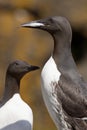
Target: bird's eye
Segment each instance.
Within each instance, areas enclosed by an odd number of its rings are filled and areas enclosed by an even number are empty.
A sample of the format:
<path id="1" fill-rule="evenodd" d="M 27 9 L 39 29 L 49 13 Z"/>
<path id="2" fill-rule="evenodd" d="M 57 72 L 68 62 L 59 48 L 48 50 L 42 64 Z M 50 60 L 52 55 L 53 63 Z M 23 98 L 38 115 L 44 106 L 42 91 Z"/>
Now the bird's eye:
<path id="1" fill-rule="evenodd" d="M 16 61 L 15 65 L 19 65 Z"/>

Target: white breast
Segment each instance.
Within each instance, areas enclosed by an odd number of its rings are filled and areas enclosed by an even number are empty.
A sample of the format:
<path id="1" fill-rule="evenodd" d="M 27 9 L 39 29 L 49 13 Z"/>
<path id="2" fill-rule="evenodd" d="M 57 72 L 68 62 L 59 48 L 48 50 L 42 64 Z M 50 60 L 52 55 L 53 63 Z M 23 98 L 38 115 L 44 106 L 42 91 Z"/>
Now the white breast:
<path id="1" fill-rule="evenodd" d="M 50 58 L 44 66 L 41 74 L 42 80 L 44 84 L 44 86 L 49 86 L 50 87 L 51 81 L 56 82 L 58 82 L 61 74 L 60 73 L 58 70 L 54 60 L 51 56 Z M 52 88 L 48 88 L 50 89 Z M 47 87 L 46 88 L 47 90 Z"/>
<path id="2" fill-rule="evenodd" d="M 0 130 L 2 127 L 2 130 L 5 130 L 6 127 L 6 130 L 10 129 L 13 130 L 11 129 L 15 130 L 16 127 L 17 129 L 22 130 L 24 128 L 27 130 L 32 130 L 33 120 L 33 114 L 31 109 L 21 98 L 19 94 L 15 94 L 5 105 L 0 108 Z"/>
<path id="3" fill-rule="evenodd" d="M 41 78 L 42 84 L 41 89 L 42 87 L 42 93 L 44 101 L 50 115 L 54 122 L 58 129 L 59 128 L 60 130 L 62 129 L 60 128 L 65 128 L 63 129 L 61 130 L 68 130 L 68 129 L 64 129 L 66 128 L 67 128 L 66 123 L 64 124 L 63 120 L 64 122 L 64 120 L 62 108 L 60 104 L 57 99 L 57 94 L 55 90 L 56 82 L 57 84 L 60 78 L 61 73 L 59 72 L 54 60 L 51 56 L 50 58 L 44 66 L 41 74 Z"/>

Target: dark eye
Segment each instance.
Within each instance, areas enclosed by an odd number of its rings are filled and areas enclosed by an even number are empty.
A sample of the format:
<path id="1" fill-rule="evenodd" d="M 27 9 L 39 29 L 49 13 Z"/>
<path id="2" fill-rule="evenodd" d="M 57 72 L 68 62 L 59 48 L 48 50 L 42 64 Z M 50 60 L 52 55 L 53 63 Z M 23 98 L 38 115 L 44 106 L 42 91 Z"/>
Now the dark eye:
<path id="1" fill-rule="evenodd" d="M 15 65 L 19 65 L 16 61 Z"/>

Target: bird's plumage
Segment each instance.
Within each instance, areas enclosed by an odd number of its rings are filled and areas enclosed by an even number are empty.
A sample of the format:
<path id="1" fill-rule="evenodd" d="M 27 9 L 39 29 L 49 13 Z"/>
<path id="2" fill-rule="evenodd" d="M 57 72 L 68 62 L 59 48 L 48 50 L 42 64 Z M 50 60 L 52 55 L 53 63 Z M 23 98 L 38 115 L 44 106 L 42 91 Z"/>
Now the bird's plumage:
<path id="1" fill-rule="evenodd" d="M 35 21 L 25 24 L 22 25 L 23 27 L 36 28 L 43 30 L 44 30 L 50 33 L 54 41 L 54 47 L 52 55 L 44 66 L 42 72 L 41 77 L 42 75 L 42 91 L 44 100 L 48 110 L 54 122 L 59 130 L 87 130 L 87 84 L 79 73 L 75 63 L 71 52 L 71 48 L 72 32 L 70 24 L 66 18 L 65 17 L 55 16 L 56 17 L 51 17 Z M 51 59 L 54 61 L 50 63 L 51 64 L 48 64 Z M 51 69 L 51 66 L 55 66 L 53 67 Z M 36 27 L 35 25 L 36 22 Z M 38 22 L 38 27 L 37 25 Z M 56 70 L 55 68 L 56 65 Z M 34 27 L 33 25 L 34 23 Z"/>
<path id="2" fill-rule="evenodd" d="M 14 94 L 14 96 L 0 108 L 0 115 L 1 113 L 0 120 L 0 129 L 5 130 L 9 129 L 10 130 L 14 130 L 12 129 L 17 130 L 15 129 L 20 130 L 23 128 L 27 130 L 31 130 L 32 129 L 33 121 L 33 115 L 32 110 L 22 99 L 19 94 Z"/>
<path id="3" fill-rule="evenodd" d="M 59 88 L 55 90 L 57 90 L 57 94 L 58 100 L 59 98 L 62 104 L 63 109 L 67 112 L 70 116 L 80 118 L 87 117 L 87 101 L 86 97 L 87 95 L 85 95 L 86 91 L 85 93 L 86 90 L 87 92 L 86 87 L 85 85 L 87 84 L 83 84 L 81 83 L 85 83 L 83 79 L 81 78 L 83 77 L 79 77 L 79 81 L 80 83 L 77 82 L 77 83 L 69 77 L 63 76 L 61 76 L 59 81 L 56 87 L 57 87 Z"/>
<path id="4" fill-rule="evenodd" d="M 62 109 L 60 104 L 57 100 L 57 91 L 55 91 L 56 83 L 57 82 L 58 84 L 58 79 L 59 81 L 61 75 L 59 71 L 58 72 L 57 67 L 53 58 L 51 56 L 44 66 L 41 73 L 41 81 L 42 85 L 41 86 L 43 98 L 48 111 L 49 112 L 51 117 L 58 128 L 65 127 L 63 128 L 67 128 L 66 123 L 64 120 L 64 117 Z M 51 63 L 51 67 L 50 65 Z"/>
<path id="5" fill-rule="evenodd" d="M 9 64 L 8 68 L 7 69 L 6 75 L 5 86 L 4 94 L 0 103 L 0 130 L 32 130 L 33 124 L 33 114 L 32 110 L 28 104 L 24 102 L 20 95 L 20 81 L 25 74 L 31 71 L 38 69 L 40 67 L 30 65 L 26 62 L 20 60 L 16 60 Z"/>

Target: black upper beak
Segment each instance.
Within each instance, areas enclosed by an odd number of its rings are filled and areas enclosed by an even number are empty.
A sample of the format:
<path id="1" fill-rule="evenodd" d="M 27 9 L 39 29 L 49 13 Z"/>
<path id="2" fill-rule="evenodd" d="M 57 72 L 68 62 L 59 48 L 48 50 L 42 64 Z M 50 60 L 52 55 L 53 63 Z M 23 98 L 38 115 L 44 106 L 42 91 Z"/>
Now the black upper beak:
<path id="1" fill-rule="evenodd" d="M 31 65 L 29 68 L 29 72 L 30 71 L 36 70 L 41 68 L 40 67 Z"/>

